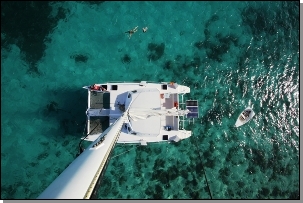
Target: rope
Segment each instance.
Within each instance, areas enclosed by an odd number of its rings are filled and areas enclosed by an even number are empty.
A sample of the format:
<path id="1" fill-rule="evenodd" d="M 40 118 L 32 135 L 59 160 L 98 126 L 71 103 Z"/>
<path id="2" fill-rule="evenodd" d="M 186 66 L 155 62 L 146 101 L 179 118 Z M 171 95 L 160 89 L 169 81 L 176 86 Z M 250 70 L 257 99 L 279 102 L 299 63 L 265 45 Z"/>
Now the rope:
<path id="1" fill-rule="evenodd" d="M 137 149 L 135 148 L 141 145 L 136 145 L 138 146 L 134 147 L 133 148 L 119 154 L 112 157 L 110 158 L 112 159 L 126 153 L 134 149 Z"/>
<path id="2" fill-rule="evenodd" d="M 212 200 L 212 196 L 208 182 L 205 171 L 202 160 L 200 153 L 197 146 L 196 142 L 194 142 L 195 147 L 196 146 L 199 157 L 202 167 L 203 171 L 207 186 L 209 194 Z"/>
<path id="3" fill-rule="evenodd" d="M 142 145 L 139 144 L 137 145 L 131 149 L 128 150 L 119 154 L 112 157 L 111 158 L 111 159 L 119 156 L 132 150 L 137 148 L 138 147 Z M 158 143 L 149 143 L 148 145 L 156 144 L 159 145 L 163 144 L 167 144 L 169 142 L 162 142 Z"/>
<path id="4" fill-rule="evenodd" d="M 82 139 L 81 140 L 79 143 L 79 154 L 77 155 L 80 155 L 84 150 L 81 145 L 83 141 L 84 139 L 85 141 L 85 139 L 89 134 L 90 136 L 91 131 L 92 133 L 100 123 L 98 123 L 86 136 Z M 88 122 L 87 123 L 87 120 L 84 128 L 83 135 L 84 135 L 86 127 Z"/>

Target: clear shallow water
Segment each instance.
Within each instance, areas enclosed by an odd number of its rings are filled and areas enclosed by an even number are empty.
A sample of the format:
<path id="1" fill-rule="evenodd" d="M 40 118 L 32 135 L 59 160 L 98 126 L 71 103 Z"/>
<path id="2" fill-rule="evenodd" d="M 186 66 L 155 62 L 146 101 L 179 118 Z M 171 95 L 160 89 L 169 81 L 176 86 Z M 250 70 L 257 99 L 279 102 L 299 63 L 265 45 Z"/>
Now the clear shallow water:
<path id="1" fill-rule="evenodd" d="M 98 195 L 99 199 L 113 199 L 122 198 L 207 199 L 211 197 L 217 199 L 296 199 L 299 194 L 299 23 L 299 2 L 275 2 L 131 2 L 77 3 L 73 2 L 57 3 L 5 3 L 1 7 L 2 20 L 1 33 L 1 199 L 34 199 L 74 160 L 84 128 L 87 92 L 80 87 L 97 82 L 143 80 L 154 81 L 175 81 L 191 87 L 191 93 L 186 98 L 198 98 L 200 107 L 200 117 L 194 124 L 186 127 L 194 132 L 192 137 L 175 144 L 151 144 L 147 146 L 116 145 Z M 252 121 L 239 128 L 233 127 L 239 113 L 250 104 L 256 113 Z M 139 25 L 139 31 L 129 39 L 124 32 Z M 141 28 L 146 26 L 150 27 L 145 34 Z M 206 176 L 211 195 L 207 189 Z"/>

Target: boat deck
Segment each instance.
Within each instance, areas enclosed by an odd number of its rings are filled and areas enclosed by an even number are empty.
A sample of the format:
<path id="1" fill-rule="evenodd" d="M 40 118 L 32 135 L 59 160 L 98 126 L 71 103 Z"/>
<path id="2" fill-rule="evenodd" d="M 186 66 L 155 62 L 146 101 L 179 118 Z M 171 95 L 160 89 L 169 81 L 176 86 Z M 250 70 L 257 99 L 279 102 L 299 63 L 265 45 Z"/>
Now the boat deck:
<path id="1" fill-rule="evenodd" d="M 90 120 L 90 127 L 89 125 L 90 132 L 87 133 L 90 133 L 91 135 L 101 133 L 103 132 L 102 128 L 102 124 L 101 119 L 100 117 L 91 117 Z"/>
<path id="2" fill-rule="evenodd" d="M 110 93 L 105 93 L 93 91 L 91 92 L 90 93 L 90 108 L 93 109 L 101 109 L 103 108 L 108 109 L 110 105 L 109 94 Z"/>
<path id="3" fill-rule="evenodd" d="M 91 135 L 95 135 L 100 134 L 104 131 L 120 117 L 124 111 L 121 109 L 121 105 L 127 105 L 126 100 L 130 97 L 128 91 L 134 91 L 132 106 L 139 109 L 141 108 L 166 110 L 174 108 L 175 103 L 179 104 L 179 94 L 184 94 L 190 92 L 189 88 L 181 85 L 177 86 L 168 84 L 150 83 L 108 83 L 104 84 L 96 84 L 105 88 L 107 92 L 93 91 L 89 91 L 89 104 L 87 114 L 90 121 L 88 128 Z M 176 136 L 182 137 L 183 135 L 186 137 L 190 136 L 189 131 L 185 133 L 179 131 L 180 120 L 179 116 L 170 116 L 162 115 L 159 117 L 150 117 L 146 119 L 141 119 L 134 121 L 126 119 L 125 126 L 131 124 L 131 128 L 123 127 L 119 138 L 118 143 L 137 143 L 143 140 L 147 142 L 155 142 L 171 140 Z M 165 129 L 168 125 L 172 129 L 168 131 Z M 141 91 L 145 89 L 147 91 Z"/>
<path id="4" fill-rule="evenodd" d="M 91 132 L 87 132 L 90 133 L 92 135 L 101 133 L 109 127 L 108 121 L 109 123 L 109 117 L 105 116 L 107 117 L 102 116 L 104 117 L 90 117 L 89 127 L 90 131 Z"/>

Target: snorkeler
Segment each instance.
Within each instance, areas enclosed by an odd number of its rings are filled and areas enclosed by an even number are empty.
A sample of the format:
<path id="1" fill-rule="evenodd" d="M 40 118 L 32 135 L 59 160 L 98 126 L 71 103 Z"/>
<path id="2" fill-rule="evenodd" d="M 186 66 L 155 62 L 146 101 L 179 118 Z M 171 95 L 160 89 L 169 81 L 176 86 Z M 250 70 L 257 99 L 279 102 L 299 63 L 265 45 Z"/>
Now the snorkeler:
<path id="1" fill-rule="evenodd" d="M 131 38 L 132 34 L 135 34 L 133 33 L 137 32 L 137 30 L 138 26 L 134 28 L 134 29 L 124 32 L 129 34 L 129 40 Z"/>
<path id="2" fill-rule="evenodd" d="M 145 27 L 142 29 L 144 33 L 147 32 L 148 28 L 149 27 Z"/>

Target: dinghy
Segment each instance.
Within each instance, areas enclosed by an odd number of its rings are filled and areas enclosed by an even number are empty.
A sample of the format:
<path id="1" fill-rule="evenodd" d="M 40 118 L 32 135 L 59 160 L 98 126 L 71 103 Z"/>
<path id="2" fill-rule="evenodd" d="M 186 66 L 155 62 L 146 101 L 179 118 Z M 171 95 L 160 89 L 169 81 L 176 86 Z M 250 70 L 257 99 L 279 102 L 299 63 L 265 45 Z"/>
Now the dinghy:
<path id="1" fill-rule="evenodd" d="M 255 114 L 253 110 L 251 109 L 253 108 L 248 107 L 243 111 L 242 111 L 240 115 L 239 115 L 237 120 L 235 124 L 235 127 L 239 127 L 239 126 L 243 125 L 252 119 Z"/>

